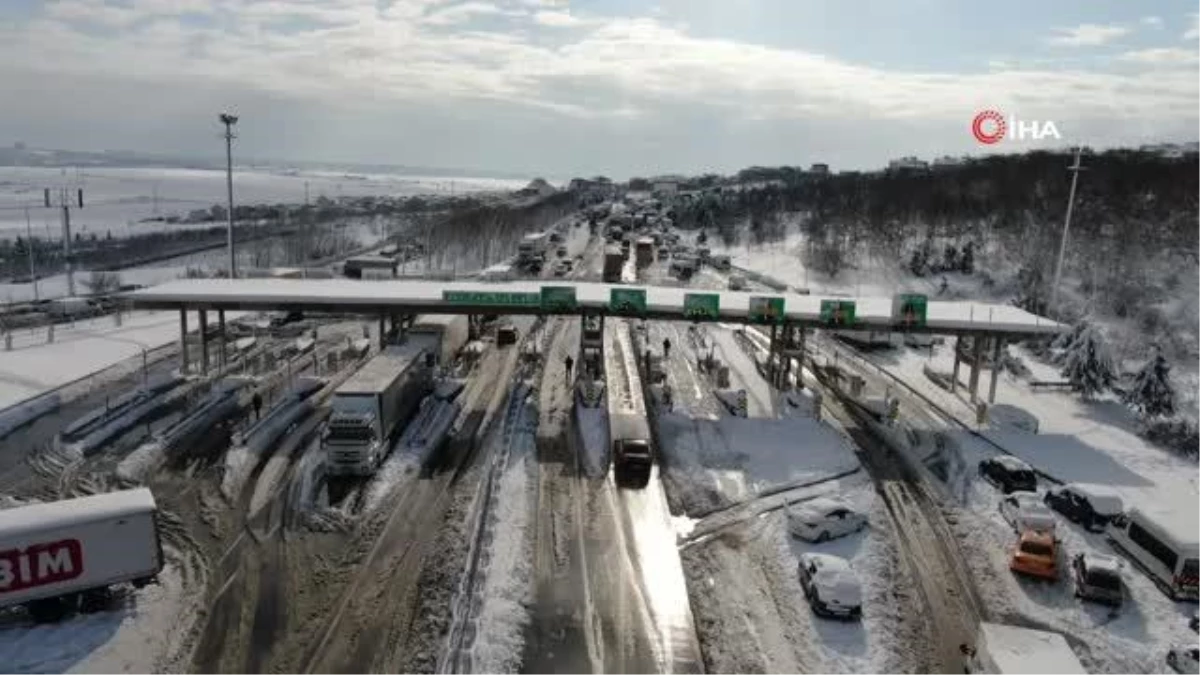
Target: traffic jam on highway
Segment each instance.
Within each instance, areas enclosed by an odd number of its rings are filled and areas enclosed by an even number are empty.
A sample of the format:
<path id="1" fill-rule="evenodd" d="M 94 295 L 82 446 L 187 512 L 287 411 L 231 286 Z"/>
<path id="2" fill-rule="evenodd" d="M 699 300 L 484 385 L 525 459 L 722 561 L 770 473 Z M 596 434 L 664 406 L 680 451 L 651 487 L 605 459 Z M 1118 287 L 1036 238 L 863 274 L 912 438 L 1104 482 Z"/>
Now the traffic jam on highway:
<path id="1" fill-rule="evenodd" d="M 521 241 L 508 261 L 473 273 L 475 305 L 506 302 L 489 283 L 542 279 L 544 301 L 572 281 L 614 283 L 610 316 L 576 314 L 368 316 L 295 311 L 233 312 L 217 339 L 187 334 L 191 368 L 169 358 L 132 368 L 128 375 L 1 428 L 0 458 L 0 671 L 447 672 L 1196 672 L 1197 523 L 1195 510 L 1169 507 L 1148 480 L 1083 479 L 1038 465 L 1036 455 L 1079 440 L 1040 433 L 1013 411 L 1045 399 L 1021 400 L 1007 384 L 991 418 L 959 382 L 958 356 L 949 389 L 901 367 L 955 336 L 856 331 L 854 298 L 823 300 L 821 328 L 779 331 L 784 297 L 809 293 L 734 262 L 701 231 L 676 228 L 669 205 L 647 197 L 593 203 Z M 643 320 L 648 285 L 690 288 L 678 320 Z M 396 247 L 346 262 L 344 273 L 364 284 L 391 283 Z M 722 290 L 762 294 L 744 324 L 717 321 Z M 907 293 L 890 299 L 896 316 L 922 327 L 927 298 Z M 964 339 L 961 349 L 974 377 L 990 350 Z"/>

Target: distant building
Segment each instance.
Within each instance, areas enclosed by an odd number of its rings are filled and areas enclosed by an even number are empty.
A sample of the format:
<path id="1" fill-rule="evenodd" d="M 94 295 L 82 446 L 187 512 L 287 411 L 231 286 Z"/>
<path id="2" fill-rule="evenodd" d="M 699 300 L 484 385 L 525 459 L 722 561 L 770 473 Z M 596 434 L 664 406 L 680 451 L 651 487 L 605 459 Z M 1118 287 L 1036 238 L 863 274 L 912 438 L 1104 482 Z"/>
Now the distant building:
<path id="1" fill-rule="evenodd" d="M 673 196 L 678 193 L 679 186 L 678 182 L 672 181 L 660 181 L 652 183 L 652 194 L 662 197 Z"/>
<path id="2" fill-rule="evenodd" d="M 953 157 L 948 155 L 944 155 L 935 159 L 931 165 L 934 170 L 951 168 L 960 166 L 966 163 L 966 159 L 961 157 Z"/>
<path id="3" fill-rule="evenodd" d="M 896 159 L 890 161 L 888 167 L 889 171 L 902 171 L 906 170 L 919 171 L 928 170 L 929 166 L 927 162 L 914 156 L 907 156 Z"/>
<path id="4" fill-rule="evenodd" d="M 822 176 L 830 174 L 829 165 L 825 163 L 815 163 L 811 165 L 809 173 L 815 175 L 820 175 Z"/>

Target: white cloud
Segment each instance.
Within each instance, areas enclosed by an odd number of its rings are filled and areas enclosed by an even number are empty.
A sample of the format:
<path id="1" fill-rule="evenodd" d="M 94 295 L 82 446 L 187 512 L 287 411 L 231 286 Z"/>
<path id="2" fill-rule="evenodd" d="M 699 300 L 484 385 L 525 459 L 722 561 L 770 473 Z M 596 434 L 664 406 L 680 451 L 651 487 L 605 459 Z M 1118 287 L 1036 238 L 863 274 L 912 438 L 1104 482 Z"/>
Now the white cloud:
<path id="1" fill-rule="evenodd" d="M 1194 61 L 1183 60 L 1181 50 L 1143 50 L 1122 55 L 1123 68 L 1105 71 L 1112 58 L 1045 63 L 1003 55 L 980 72 L 887 69 L 860 65 L 816 53 L 693 35 L 687 29 L 653 18 L 603 18 L 528 7 L 529 0 L 472 1 L 398 0 L 381 9 L 374 0 L 318 0 L 314 2 L 223 0 L 213 5 L 213 25 L 200 26 L 162 15 L 149 24 L 123 23 L 108 36 L 78 28 L 76 20 L 51 11 L 22 24 L 0 24 L 0 82 L 39 82 L 42 100 L 51 100 L 59 73 L 81 81 L 101 77 L 139 83 L 125 105 L 149 116 L 169 117 L 167 86 L 200 91 L 250 91 L 266 99 L 286 98 L 289 111 L 376 109 L 419 111 L 444 118 L 449 109 L 468 125 L 490 128 L 491 112 L 503 108 L 536 117 L 542 130 L 565 116 L 614 130 L 637 125 L 673 128 L 682 111 L 706 123 L 772 126 L 819 124 L 887 130 L 891 123 L 961 129 L 981 107 L 993 107 L 1031 119 L 1054 119 L 1066 137 L 1072 120 L 1087 118 L 1098 128 L 1128 129 L 1131 120 L 1148 130 L 1195 119 L 1198 90 Z M 512 17 L 504 32 L 467 30 L 460 24 L 480 16 Z M 146 15 L 171 4 L 168 0 L 131 0 L 127 11 Z M 94 10 L 97 3 L 69 0 L 71 11 Z M 565 24 L 581 30 L 553 30 Z M 70 101 L 66 88 L 57 96 Z"/>
<path id="2" fill-rule="evenodd" d="M 504 9 L 492 3 L 473 0 L 472 1 L 443 8 L 426 15 L 422 20 L 424 24 L 447 26 L 466 22 L 478 16 L 518 16 L 523 13 Z"/>
<path id="3" fill-rule="evenodd" d="M 1183 39 L 1190 40 L 1195 40 L 1200 37 L 1200 14 L 1196 13 L 1190 14 L 1191 24 L 1190 28 L 1183 34 Z"/>
<path id="4" fill-rule="evenodd" d="M 1056 29 L 1055 34 L 1046 40 L 1049 44 L 1060 46 L 1100 46 L 1129 33 L 1130 29 L 1124 26 L 1114 25 L 1082 24 L 1073 28 Z"/>
<path id="5" fill-rule="evenodd" d="M 1153 28 L 1162 28 L 1164 25 L 1163 19 L 1158 16 L 1145 16 L 1140 19 L 1140 23 L 1145 26 Z"/>
<path id="6" fill-rule="evenodd" d="M 1145 64 L 1180 64 L 1195 63 L 1200 61 L 1200 54 L 1195 50 L 1175 48 L 1149 48 L 1140 50 L 1129 51 L 1121 54 L 1118 58 L 1123 61 Z"/>
<path id="7" fill-rule="evenodd" d="M 583 25 L 588 22 L 581 18 L 564 11 L 548 11 L 545 10 L 534 13 L 534 21 L 538 24 L 543 26 L 558 27 L 573 27 Z"/>

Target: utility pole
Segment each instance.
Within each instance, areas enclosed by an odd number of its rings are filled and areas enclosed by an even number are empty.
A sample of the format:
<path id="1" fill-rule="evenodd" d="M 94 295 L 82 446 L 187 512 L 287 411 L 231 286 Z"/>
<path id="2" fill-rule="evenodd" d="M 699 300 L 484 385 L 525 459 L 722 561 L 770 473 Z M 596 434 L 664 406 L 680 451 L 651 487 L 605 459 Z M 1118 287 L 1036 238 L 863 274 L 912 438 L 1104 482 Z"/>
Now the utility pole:
<path id="1" fill-rule="evenodd" d="M 219 119 L 225 126 L 224 138 L 226 143 L 227 159 L 227 192 L 228 202 L 227 207 L 229 270 L 229 279 L 236 279 L 236 263 L 234 237 L 234 210 L 232 172 L 232 156 L 231 151 L 232 141 L 235 136 L 232 131 L 232 127 L 237 123 L 238 117 L 228 113 L 219 114 Z"/>
<path id="2" fill-rule="evenodd" d="M 72 240 L 70 226 L 70 211 L 69 188 L 63 185 L 59 190 L 59 205 L 62 216 L 63 242 L 64 257 L 68 284 L 68 295 L 72 297 L 76 295 L 74 276 L 74 264 L 72 248 Z M 50 188 L 44 188 L 44 203 L 46 208 L 52 208 L 50 193 Z M 76 188 L 77 204 L 78 208 L 83 208 L 83 188 Z"/>
<path id="3" fill-rule="evenodd" d="M 24 210 L 27 226 L 27 246 L 31 281 L 33 290 L 34 302 L 39 301 L 38 282 L 35 270 L 34 254 L 33 249 L 33 241 L 30 217 L 29 208 L 27 205 Z"/>
<path id="4" fill-rule="evenodd" d="M 1072 216 L 1079 172 L 1085 168 L 1081 166 L 1081 147 L 1077 147 L 1073 164 L 1067 168 L 1072 172 L 1072 177 L 1066 214 L 1062 232 L 1051 293 L 1051 299 L 1049 308 L 1052 314 L 1057 319 L 1060 315 L 1057 300 L 1058 291 L 1065 254 L 1065 248 Z"/>

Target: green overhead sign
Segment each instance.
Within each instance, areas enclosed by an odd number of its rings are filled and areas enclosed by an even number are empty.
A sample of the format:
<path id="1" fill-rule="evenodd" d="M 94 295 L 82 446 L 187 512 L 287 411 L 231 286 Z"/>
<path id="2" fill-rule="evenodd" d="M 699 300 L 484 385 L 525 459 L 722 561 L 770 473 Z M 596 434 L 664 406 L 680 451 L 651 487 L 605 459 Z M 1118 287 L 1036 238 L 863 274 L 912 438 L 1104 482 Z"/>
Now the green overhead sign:
<path id="1" fill-rule="evenodd" d="M 684 297 L 683 310 L 685 316 L 690 319 L 705 319 L 716 320 L 719 315 L 719 294 L 711 294 L 687 293 Z"/>
<path id="2" fill-rule="evenodd" d="M 844 300 L 822 300 L 820 307 L 820 318 L 825 325 L 833 327 L 852 326 L 856 321 L 856 305 L 854 301 Z"/>
<path id="3" fill-rule="evenodd" d="M 646 290 L 638 288 L 611 288 L 610 294 L 609 310 L 616 313 L 642 315 L 646 310 Z"/>
<path id="4" fill-rule="evenodd" d="M 488 306 L 535 307 L 540 304 L 541 298 L 540 293 L 524 292 L 465 291 L 443 291 L 443 301 L 448 303 L 469 305 Z"/>
<path id="5" fill-rule="evenodd" d="M 926 326 L 927 310 L 927 296 L 920 294 L 898 294 L 893 297 L 893 319 L 904 326 L 921 327 Z"/>
<path id="6" fill-rule="evenodd" d="M 749 300 L 749 317 L 751 321 L 766 323 L 778 323 L 783 321 L 785 302 L 783 297 L 759 296 L 751 296 Z"/>
<path id="7" fill-rule="evenodd" d="M 575 287 L 571 286 L 542 286 L 540 296 L 540 305 L 543 310 L 550 311 L 568 311 L 576 309 L 577 303 Z"/>

